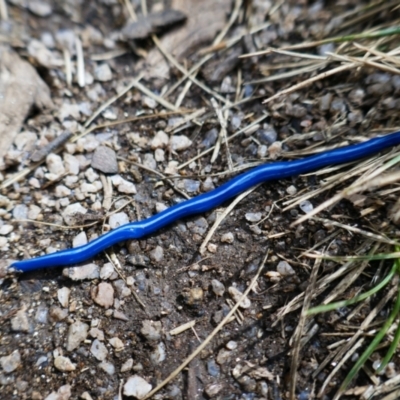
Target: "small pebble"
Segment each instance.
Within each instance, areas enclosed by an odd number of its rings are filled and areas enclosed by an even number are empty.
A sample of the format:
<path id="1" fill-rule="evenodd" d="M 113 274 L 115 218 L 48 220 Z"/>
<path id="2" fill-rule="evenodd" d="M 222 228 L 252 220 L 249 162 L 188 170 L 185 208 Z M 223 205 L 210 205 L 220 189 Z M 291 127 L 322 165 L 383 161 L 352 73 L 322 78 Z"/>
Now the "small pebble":
<path id="1" fill-rule="evenodd" d="M 0 357 L 0 364 L 4 371 L 4 372 L 9 373 L 14 371 L 20 366 L 21 362 L 21 356 L 18 350 L 16 350 L 7 356 Z"/>
<path id="2" fill-rule="evenodd" d="M 47 167 L 50 173 L 57 177 L 64 174 L 65 172 L 65 168 L 62 160 L 60 156 L 56 154 L 52 153 L 51 153 L 46 157 L 46 161 Z"/>
<path id="3" fill-rule="evenodd" d="M 158 321 L 144 320 L 142 323 L 141 333 L 147 340 L 152 341 L 158 340 L 162 337 L 161 336 L 162 325 L 160 321 Z"/>
<path id="4" fill-rule="evenodd" d="M 245 216 L 246 220 L 250 222 L 259 222 L 262 218 L 262 213 L 260 212 L 256 212 L 258 213 L 246 213 Z"/>
<path id="5" fill-rule="evenodd" d="M 118 174 L 118 166 L 117 159 L 115 151 L 110 148 L 106 146 L 98 146 L 94 152 L 91 164 L 92 168 L 96 169 L 104 173 L 109 174 Z"/>
<path id="6" fill-rule="evenodd" d="M 114 267 L 112 263 L 105 263 L 101 269 L 100 270 L 100 277 L 102 280 L 106 280 L 110 278 L 114 272 Z"/>
<path id="7" fill-rule="evenodd" d="M 24 204 L 20 204 L 15 206 L 12 213 L 14 218 L 17 219 L 26 219 L 28 216 L 28 207 Z"/>
<path id="8" fill-rule="evenodd" d="M 54 391 L 49 394 L 44 400 L 69 400 L 72 394 L 71 391 L 71 385 L 66 384 L 60 387 L 57 391 L 57 392 Z M 37 400 L 42 399 L 41 395 L 34 400 Z M 32 400 L 33 400 L 33 396 L 32 395 Z"/>
<path id="9" fill-rule="evenodd" d="M 269 146 L 268 151 L 269 156 L 272 160 L 276 160 L 281 155 L 282 151 L 282 142 L 277 141 L 275 142 Z"/>
<path id="10" fill-rule="evenodd" d="M 161 131 L 158 131 L 150 142 L 150 147 L 154 150 L 167 147 L 169 143 L 169 137 L 165 132 L 160 130 Z"/>
<path id="11" fill-rule="evenodd" d="M 91 280 L 99 278 L 99 267 L 95 264 L 94 263 L 90 263 L 82 266 L 65 268 L 63 270 L 63 275 L 75 281 L 86 280 Z"/>
<path id="12" fill-rule="evenodd" d="M 218 377 L 220 373 L 220 368 L 218 364 L 217 365 L 214 359 L 212 359 L 207 361 L 207 370 L 209 375 L 213 377 Z"/>
<path id="13" fill-rule="evenodd" d="M 192 141 L 186 136 L 182 135 L 176 135 L 171 137 L 170 142 L 170 147 L 173 152 L 180 151 L 182 151 L 188 148 L 192 145 Z"/>
<path id="14" fill-rule="evenodd" d="M 124 348 L 124 344 L 122 340 L 117 337 L 112 337 L 114 338 L 109 339 L 109 342 L 114 348 L 117 352 L 122 351 Z"/>
<path id="15" fill-rule="evenodd" d="M 104 63 L 101 64 L 96 66 L 94 73 L 95 79 L 102 82 L 110 81 L 112 78 L 112 73 L 110 68 L 108 64 Z"/>
<path id="16" fill-rule="evenodd" d="M 26 307 L 24 305 L 15 315 L 11 320 L 11 327 L 13 331 L 18 332 L 29 332 L 31 328 L 26 311 Z"/>
<path id="17" fill-rule="evenodd" d="M 139 376 L 138 375 L 134 375 L 130 377 L 129 377 L 127 381 L 124 385 L 123 394 L 126 396 L 131 396 L 136 398 L 140 400 L 141 399 L 143 398 L 151 391 L 152 387 L 149 383 Z"/>
<path id="18" fill-rule="evenodd" d="M 205 392 L 209 398 L 213 398 L 221 392 L 224 387 L 224 385 L 220 383 L 212 383 L 208 385 L 204 388 Z"/>
<path id="19" fill-rule="evenodd" d="M 215 279 L 214 278 L 211 282 L 213 292 L 214 292 L 216 296 L 222 297 L 225 291 L 225 287 L 223 283 Z"/>
<path id="20" fill-rule="evenodd" d="M 0 227 L 0 235 L 4 235 L 3 236 L 7 235 L 11 232 L 13 231 L 14 227 L 11 225 L 9 225 L 5 224 Z"/>
<path id="21" fill-rule="evenodd" d="M 211 253 L 215 254 L 217 251 L 217 245 L 213 244 L 214 243 L 209 243 L 207 246 L 207 250 Z"/>
<path id="22" fill-rule="evenodd" d="M 231 296 L 236 303 L 239 301 L 243 294 L 242 292 L 241 292 L 236 288 L 232 286 L 228 288 L 228 291 Z M 251 306 L 251 302 L 249 298 L 246 296 L 241 302 L 239 306 L 240 308 L 245 309 L 249 308 Z"/>
<path id="23" fill-rule="evenodd" d="M 54 358 L 54 364 L 55 368 L 62 372 L 70 372 L 75 370 L 76 369 L 76 365 L 72 363 L 70 359 L 67 357 L 63 356 L 59 356 Z"/>
<path id="24" fill-rule="evenodd" d="M 313 210 L 313 206 L 311 202 L 307 200 L 303 201 L 302 201 L 299 206 L 301 210 L 305 213 L 308 213 L 312 211 Z"/>
<path id="25" fill-rule="evenodd" d="M 30 0 L 28 3 L 28 9 L 34 14 L 40 17 L 46 17 L 52 14 L 52 9 L 49 3 L 42 1 L 36 1 Z"/>
<path id="26" fill-rule="evenodd" d="M 114 289 L 113 287 L 110 283 L 102 282 L 101 283 L 92 289 L 91 293 L 93 301 L 99 305 L 105 308 L 108 308 L 112 306 L 114 302 Z"/>
<path id="27" fill-rule="evenodd" d="M 267 125 L 264 125 L 264 129 L 261 129 L 256 132 L 256 136 L 259 141 L 263 144 L 270 145 L 275 142 L 276 142 L 277 138 L 277 133 L 275 129 L 271 126 Z"/>
<path id="28" fill-rule="evenodd" d="M 100 368 L 104 371 L 109 375 L 111 375 L 111 376 L 115 374 L 115 368 L 114 364 L 111 363 L 106 361 L 102 361 L 98 366 Z"/>
<path id="29" fill-rule="evenodd" d="M 132 369 L 134 360 L 131 358 L 126 361 L 126 362 L 122 364 L 121 368 L 121 372 L 126 372 L 131 370 Z"/>
<path id="30" fill-rule="evenodd" d="M 230 232 L 223 234 L 221 237 L 221 242 L 223 243 L 227 243 L 232 244 L 234 241 L 234 236 L 232 232 Z"/>
<path id="31" fill-rule="evenodd" d="M 77 236 L 75 236 L 72 243 L 72 247 L 78 247 L 87 244 L 88 242 L 87 236 L 85 231 L 81 231 Z"/>
<path id="32" fill-rule="evenodd" d="M 184 182 L 184 187 L 186 191 L 186 192 L 191 193 L 196 192 L 199 190 L 200 186 L 200 181 L 198 181 L 190 179 L 185 179 Z"/>
<path id="33" fill-rule="evenodd" d="M 70 226 L 75 224 L 76 218 L 75 219 L 75 214 L 86 214 L 87 210 L 87 209 L 83 207 L 80 203 L 74 203 L 67 206 L 62 213 L 62 216 L 66 224 Z"/>
<path id="34" fill-rule="evenodd" d="M 237 342 L 233 341 L 229 341 L 226 345 L 226 348 L 229 350 L 234 350 L 236 349 L 238 345 Z"/>
<path id="35" fill-rule="evenodd" d="M 80 321 L 77 321 L 70 325 L 67 336 L 67 346 L 66 344 L 67 351 L 72 351 L 79 347 L 80 343 L 84 341 L 87 337 L 89 329 L 89 325 Z"/>
<path id="36" fill-rule="evenodd" d="M 162 247 L 161 246 L 157 246 L 156 248 L 151 251 L 149 255 L 152 261 L 158 263 L 162 261 L 164 256 L 164 251 Z"/>
<path id="37" fill-rule="evenodd" d="M 216 360 L 216 362 L 220 365 L 226 365 L 230 360 L 232 356 L 232 352 L 228 350 L 225 349 L 221 349 L 218 353 Z"/>
<path id="38" fill-rule="evenodd" d="M 66 153 L 63 155 L 65 168 L 67 173 L 75 176 L 79 174 L 80 168 L 79 160 L 73 155 Z"/>
<path id="39" fill-rule="evenodd" d="M 150 357 L 151 360 L 154 365 L 157 365 L 161 363 L 165 360 L 166 356 L 165 345 L 163 342 L 159 342 L 161 343 L 158 343 L 153 352 L 151 352 Z"/>
<path id="40" fill-rule="evenodd" d="M 287 276 L 294 275 L 295 273 L 294 269 L 292 268 L 288 262 L 284 261 L 280 261 L 278 264 L 277 269 L 277 273 L 278 271 L 281 276 Z"/>
<path id="41" fill-rule="evenodd" d="M 100 361 L 102 361 L 106 359 L 108 354 L 108 351 L 105 345 L 97 339 L 95 339 L 92 343 L 90 351 L 95 358 Z"/>
<path id="42" fill-rule="evenodd" d="M 65 308 L 67 308 L 69 303 L 69 298 L 71 290 L 69 288 L 65 287 L 58 289 L 57 294 L 58 299 L 61 305 Z"/>
<path id="43" fill-rule="evenodd" d="M 109 217 L 109 224 L 112 229 L 115 229 L 130 222 L 129 219 L 128 215 L 124 212 L 121 212 L 113 214 Z"/>
<path id="44" fill-rule="evenodd" d="M 289 185 L 291 186 L 287 187 L 286 192 L 290 195 L 295 195 L 297 192 L 297 188 L 293 185 Z"/>

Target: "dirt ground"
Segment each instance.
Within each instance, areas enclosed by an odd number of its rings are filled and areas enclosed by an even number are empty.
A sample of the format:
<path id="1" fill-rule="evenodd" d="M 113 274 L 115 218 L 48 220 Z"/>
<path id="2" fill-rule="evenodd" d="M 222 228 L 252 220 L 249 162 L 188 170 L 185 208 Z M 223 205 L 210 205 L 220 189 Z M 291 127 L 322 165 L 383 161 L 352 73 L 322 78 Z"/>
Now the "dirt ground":
<path id="1" fill-rule="evenodd" d="M 363 235 L 313 218 L 293 227 L 293 222 L 352 182 L 357 165 L 263 184 L 232 205 L 233 199 L 216 210 L 177 222 L 141 240 L 121 242 L 75 269 L 58 268 L 19 274 L 6 271 L 12 261 L 34 257 L 82 244 L 128 221 L 142 220 L 165 208 L 217 187 L 234 175 L 259 163 L 297 158 L 399 129 L 400 79 L 393 64 L 381 69 L 371 64 L 350 67 L 277 97 L 271 97 L 316 75 L 347 64 L 341 59 L 326 60 L 327 52 L 362 58 L 364 52 L 356 53 L 354 42 L 388 53 L 395 47 L 396 35 L 379 38 L 372 44 L 361 37 L 351 42 L 320 42 L 301 50 L 284 47 L 397 25 L 400 14 L 397 2 L 330 1 L 204 1 L 148 2 L 146 19 L 139 1 L 0 1 L 0 131 L 1 180 L 0 213 L 0 399 L 113 399 L 142 398 L 172 373 L 210 335 L 264 266 L 251 292 L 232 317 L 188 366 L 150 398 L 157 399 L 219 399 L 229 400 L 332 399 L 367 342 L 351 353 L 337 372 L 334 350 L 349 339 L 391 288 L 354 309 L 346 307 L 306 319 L 297 366 L 295 390 L 291 392 L 294 332 L 300 321 L 302 303 L 290 303 L 308 288 L 316 261 L 303 253 L 318 250 L 334 255 L 352 255 L 385 248 Z M 397 200 L 395 186 L 383 198 L 371 191 L 364 199 L 346 198 L 318 215 L 396 240 L 400 232 L 388 215 Z M 391 371 L 379 376 L 370 371 L 373 360 L 356 376 L 345 399 L 359 399 L 365 389 L 398 377 L 399 356 L 395 354 Z M 348 299 L 370 285 L 373 277 L 391 265 L 377 261 L 368 265 L 337 295 L 337 300 Z M 318 280 L 338 270 L 340 264 L 327 260 L 318 265 Z M 336 285 L 332 281 L 312 299 L 311 305 L 320 304 Z M 390 301 L 379 310 L 376 325 L 386 319 L 392 306 Z M 343 170 L 345 176 L 323 191 L 317 191 Z M 283 50 L 244 58 L 238 56 L 272 48 Z M 178 81 L 201 60 L 201 67 L 191 72 L 193 78 Z M 172 330 L 191 321 L 191 325 L 178 334 Z M 208 238 L 211 229 L 221 215 L 223 220 Z M 170 56 L 179 62 L 178 66 L 164 60 Z M 159 13 L 170 8 L 184 13 Z M 289 51 L 310 55 L 302 58 Z"/>

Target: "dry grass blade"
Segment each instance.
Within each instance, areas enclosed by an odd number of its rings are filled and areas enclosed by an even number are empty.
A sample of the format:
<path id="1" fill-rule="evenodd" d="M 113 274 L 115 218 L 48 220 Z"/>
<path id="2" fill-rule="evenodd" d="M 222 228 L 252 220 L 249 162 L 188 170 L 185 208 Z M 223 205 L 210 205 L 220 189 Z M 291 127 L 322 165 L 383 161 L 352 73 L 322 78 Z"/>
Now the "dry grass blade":
<path id="1" fill-rule="evenodd" d="M 233 168 L 233 163 L 231 155 L 229 149 L 229 145 L 227 139 L 227 127 L 228 109 L 223 112 L 214 98 L 211 98 L 211 102 L 213 106 L 219 121 L 221 128 L 214 151 L 211 158 L 210 162 L 213 164 L 218 156 L 220 146 L 223 141 L 226 147 L 226 152 L 228 163 L 228 168 L 231 172 Z"/>
<path id="2" fill-rule="evenodd" d="M 75 39 L 76 54 L 77 64 L 77 80 L 78 84 L 81 88 L 85 86 L 85 68 L 83 52 L 82 44 L 81 40 L 77 37 Z"/>
<path id="3" fill-rule="evenodd" d="M 317 207 L 307 214 L 299 218 L 299 219 L 292 223 L 292 226 L 295 226 L 304 222 L 317 214 L 328 207 L 332 206 L 338 202 L 343 199 L 372 188 L 377 188 L 400 181 L 400 172 L 394 172 L 385 176 L 381 176 L 375 177 L 373 176 L 367 177 L 351 185 L 323 203 Z M 377 175 L 382 171 L 378 171 L 373 175 Z"/>
<path id="4" fill-rule="evenodd" d="M 313 220 L 323 223 L 326 226 L 335 226 L 346 230 L 350 232 L 356 233 L 366 237 L 374 241 L 387 244 L 400 246 L 400 243 L 394 240 L 388 238 L 382 235 L 376 234 L 345 224 L 340 223 L 335 221 L 324 218 L 320 218 L 314 217 Z"/>
<path id="5" fill-rule="evenodd" d="M 0 0 L 0 20 L 6 21 L 8 20 L 8 16 L 7 5 L 5 1 L 6 0 Z"/>
<path id="6" fill-rule="evenodd" d="M 213 331 L 195 351 L 174 371 L 163 381 L 155 388 L 142 399 L 149 399 L 156 393 L 171 381 L 207 346 L 216 335 L 225 325 L 230 319 L 238 309 L 240 304 L 248 295 L 255 285 L 268 257 L 268 251 L 256 274 L 248 287 L 238 301 L 234 306 L 218 325 Z"/>

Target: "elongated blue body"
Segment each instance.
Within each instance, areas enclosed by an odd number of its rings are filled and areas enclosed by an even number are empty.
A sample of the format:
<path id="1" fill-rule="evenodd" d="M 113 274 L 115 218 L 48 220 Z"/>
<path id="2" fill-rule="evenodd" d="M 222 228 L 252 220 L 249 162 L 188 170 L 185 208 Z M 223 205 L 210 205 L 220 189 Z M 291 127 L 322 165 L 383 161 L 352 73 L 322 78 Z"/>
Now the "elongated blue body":
<path id="1" fill-rule="evenodd" d="M 214 190 L 200 195 L 171 207 L 143 221 L 133 222 L 119 227 L 80 247 L 64 250 L 32 259 L 16 262 L 11 266 L 17 270 L 25 272 L 45 268 L 50 268 L 81 263 L 93 257 L 100 252 L 115 244 L 126 240 L 143 238 L 174 222 L 183 218 L 208 211 L 218 206 L 259 183 L 286 178 L 310 172 L 327 166 L 345 163 L 369 156 L 384 149 L 400 144 L 400 131 L 372 139 L 365 142 L 336 149 L 298 160 L 277 162 L 262 165 L 237 176 Z"/>

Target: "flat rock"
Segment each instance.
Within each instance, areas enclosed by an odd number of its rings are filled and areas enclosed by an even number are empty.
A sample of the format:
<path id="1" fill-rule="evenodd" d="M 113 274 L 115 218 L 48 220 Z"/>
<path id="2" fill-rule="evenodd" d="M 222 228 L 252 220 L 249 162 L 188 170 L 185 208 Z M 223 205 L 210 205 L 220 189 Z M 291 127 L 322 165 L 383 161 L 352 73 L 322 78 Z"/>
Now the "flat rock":
<path id="1" fill-rule="evenodd" d="M 127 381 L 124 386 L 124 395 L 127 396 L 132 396 L 139 400 L 143 398 L 151 391 L 152 387 L 149 383 L 139 376 L 138 375 L 134 375 L 130 377 L 129 377 Z"/>
<path id="2" fill-rule="evenodd" d="M 13 331 L 22 332 L 28 332 L 30 329 L 30 325 L 26 311 L 26 307 L 24 305 L 15 315 L 11 320 L 11 327 Z"/>
<path id="3" fill-rule="evenodd" d="M 74 350 L 79 347 L 80 343 L 86 339 L 88 335 L 89 327 L 89 325 L 80 321 L 77 321 L 70 325 L 68 332 L 67 339 L 67 345 L 66 347 L 68 351 L 70 351 Z"/>
<path id="4" fill-rule="evenodd" d="M 70 372 L 75 370 L 76 369 L 76 365 L 72 363 L 70 359 L 67 357 L 61 356 L 59 356 L 54 359 L 54 364 L 55 368 L 62 372 Z"/>
<path id="5" fill-rule="evenodd" d="M 105 345 L 97 339 L 95 339 L 92 344 L 90 350 L 92 354 L 96 359 L 100 361 L 104 361 L 107 357 L 108 353 L 108 351 Z"/>
<path id="6" fill-rule="evenodd" d="M 115 151 L 108 147 L 104 146 L 98 146 L 94 152 L 91 164 L 92 168 L 96 169 L 104 173 L 114 174 L 118 173 L 118 165 L 116 156 Z"/>
<path id="7" fill-rule="evenodd" d="M 20 366 L 21 362 L 21 356 L 18 350 L 15 350 L 14 352 L 7 356 L 0 357 L 0 364 L 4 371 L 7 373 L 13 372 L 15 370 Z"/>
<path id="8" fill-rule="evenodd" d="M 103 307 L 108 308 L 112 306 L 114 302 L 114 291 L 113 286 L 109 283 L 105 282 L 101 282 L 101 283 L 92 289 L 91 293 L 93 301 L 99 305 Z"/>

